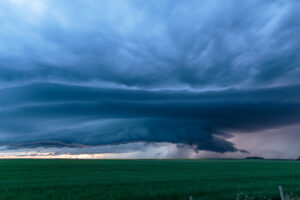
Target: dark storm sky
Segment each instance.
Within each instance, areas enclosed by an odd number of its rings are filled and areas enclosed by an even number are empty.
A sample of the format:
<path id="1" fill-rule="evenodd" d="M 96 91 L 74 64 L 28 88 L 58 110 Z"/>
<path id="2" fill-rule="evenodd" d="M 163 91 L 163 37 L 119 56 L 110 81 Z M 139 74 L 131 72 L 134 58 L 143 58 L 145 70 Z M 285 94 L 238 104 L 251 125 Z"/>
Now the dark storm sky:
<path id="1" fill-rule="evenodd" d="M 192 1 L 143 1 L 137 0 L 65 1 L 11 0 L 0 2 L 0 144 L 8 150 L 31 148 L 76 148 L 80 154 L 80 148 L 92 148 L 99 145 L 114 145 L 140 142 L 151 143 L 161 142 L 189 146 L 195 149 L 223 153 L 252 151 L 229 140 L 235 135 L 248 135 L 247 139 L 258 137 L 266 131 L 270 135 L 275 128 L 280 138 L 290 137 L 289 132 L 277 130 L 286 127 L 296 127 L 293 131 L 300 134 L 300 47 L 300 1 L 246 1 L 242 3 L 236 0 Z M 299 140 L 294 135 L 290 140 Z"/>

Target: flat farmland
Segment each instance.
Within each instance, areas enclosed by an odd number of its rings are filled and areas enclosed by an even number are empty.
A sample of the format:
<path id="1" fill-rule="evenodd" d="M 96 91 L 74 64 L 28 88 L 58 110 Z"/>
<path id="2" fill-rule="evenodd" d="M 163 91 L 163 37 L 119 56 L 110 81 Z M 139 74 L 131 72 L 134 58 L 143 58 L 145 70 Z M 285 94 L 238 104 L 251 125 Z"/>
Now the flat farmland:
<path id="1" fill-rule="evenodd" d="M 0 200 L 10 199 L 27 200 L 37 199 L 50 200 L 66 199 L 70 200 L 95 199 L 103 199 L 107 200 L 116 199 L 187 199 L 191 195 L 195 199 L 207 200 L 210 199 L 237 199 L 238 194 L 240 199 L 280 199 L 278 188 L 280 184 L 283 188 L 285 193 L 295 197 L 300 195 L 300 162 L 296 161 L 254 160 L 133 160 L 60 160 L 16 159 L 0 160 Z"/>

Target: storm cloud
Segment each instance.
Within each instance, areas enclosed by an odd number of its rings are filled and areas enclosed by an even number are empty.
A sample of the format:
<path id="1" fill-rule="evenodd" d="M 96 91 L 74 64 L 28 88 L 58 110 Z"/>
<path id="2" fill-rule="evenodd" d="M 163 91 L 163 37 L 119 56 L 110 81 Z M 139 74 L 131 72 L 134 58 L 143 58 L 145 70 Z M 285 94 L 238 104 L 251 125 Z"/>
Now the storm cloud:
<path id="1" fill-rule="evenodd" d="M 95 1 L 61 1 L 13 0 L 0 3 L 0 144 L 10 149 L 47 147 L 76 148 L 93 148 L 100 145 L 115 145 L 141 142 L 146 143 L 170 143 L 192 147 L 195 151 L 232 152 L 247 152 L 242 148 L 237 148 L 229 139 L 233 137 L 233 133 L 254 135 L 271 129 L 300 124 L 300 24 L 299 1 L 252 1 L 240 3 L 234 0 L 225 3 L 219 0 L 211 1 L 130 1 L 107 0 Z"/>
<path id="2" fill-rule="evenodd" d="M 231 137 L 230 131 L 247 133 L 275 127 L 299 123 L 300 117 L 300 96 L 299 91 L 300 85 L 264 89 L 248 90 L 240 90 L 234 89 L 211 92 L 169 91 L 155 91 L 116 89 L 105 89 L 82 86 L 71 86 L 56 84 L 44 84 L 38 83 L 25 86 L 2 89 L 1 104 L 6 106 L 0 110 L 1 127 L 2 139 L 3 145 L 7 143 L 16 146 L 58 145 L 57 146 L 96 145 L 117 144 L 135 142 L 165 142 L 191 145 L 200 150 L 209 150 L 218 152 L 237 151 L 233 144 L 224 139 Z M 44 141 L 60 141 L 56 143 Z"/>

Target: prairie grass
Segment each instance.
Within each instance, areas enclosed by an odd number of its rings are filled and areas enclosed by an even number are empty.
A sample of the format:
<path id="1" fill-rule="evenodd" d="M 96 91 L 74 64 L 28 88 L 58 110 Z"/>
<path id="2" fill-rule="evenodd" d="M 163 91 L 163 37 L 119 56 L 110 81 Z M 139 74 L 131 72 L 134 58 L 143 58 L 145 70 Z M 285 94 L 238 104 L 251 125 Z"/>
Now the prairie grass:
<path id="1" fill-rule="evenodd" d="M 132 200 L 141 199 L 162 199 L 166 200 L 171 199 L 187 199 L 191 194 L 195 199 L 208 200 L 224 200 L 228 199 L 235 200 L 238 194 L 243 194 L 252 199 L 280 199 L 278 188 L 279 184 L 283 187 L 286 195 L 290 195 L 295 198 L 300 196 L 300 162 L 294 161 L 245 160 L 32 160 L 23 160 L 0 160 L 0 200 L 5 199 L 32 200 L 39 199 L 48 200 L 53 199 L 57 200 L 62 199 L 66 200 L 99 199 L 111 200 L 114 199 L 128 199 Z"/>

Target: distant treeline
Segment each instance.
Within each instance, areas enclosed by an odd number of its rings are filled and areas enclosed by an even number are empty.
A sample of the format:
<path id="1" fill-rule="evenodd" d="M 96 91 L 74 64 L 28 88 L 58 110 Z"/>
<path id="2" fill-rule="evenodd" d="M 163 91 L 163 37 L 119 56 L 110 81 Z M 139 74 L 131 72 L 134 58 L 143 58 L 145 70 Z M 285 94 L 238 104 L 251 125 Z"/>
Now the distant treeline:
<path id="1" fill-rule="evenodd" d="M 253 157 L 247 157 L 244 159 L 265 159 L 262 157 L 255 156 Z"/>

